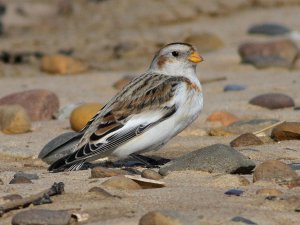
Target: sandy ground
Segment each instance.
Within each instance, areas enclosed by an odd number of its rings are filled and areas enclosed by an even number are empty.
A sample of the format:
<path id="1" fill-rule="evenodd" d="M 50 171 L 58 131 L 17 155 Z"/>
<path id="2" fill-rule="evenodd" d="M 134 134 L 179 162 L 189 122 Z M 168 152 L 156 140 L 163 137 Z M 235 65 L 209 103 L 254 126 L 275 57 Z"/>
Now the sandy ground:
<path id="1" fill-rule="evenodd" d="M 100 199 L 96 194 L 86 193 L 89 188 L 100 185 L 105 179 L 90 180 L 90 171 L 68 172 L 51 174 L 46 171 L 46 166 L 38 162 L 37 156 L 42 147 L 53 137 L 70 130 L 68 121 L 53 120 L 33 123 L 33 132 L 17 135 L 0 134 L 0 176 L 5 185 L 0 185 L 0 196 L 15 193 L 26 196 L 47 188 L 54 182 L 63 181 L 65 185 L 66 195 L 53 197 L 54 204 L 31 207 L 35 208 L 60 209 L 76 209 L 89 213 L 90 219 L 84 224 L 118 224 L 131 225 L 138 224 L 139 218 L 148 211 L 167 209 L 200 216 L 202 224 L 238 224 L 230 220 L 235 216 L 242 216 L 260 224 L 299 224 L 300 218 L 299 212 L 294 212 L 293 205 L 288 203 L 267 201 L 261 196 L 256 196 L 255 191 L 261 187 L 272 187 L 282 190 L 285 196 L 300 195 L 300 188 L 288 189 L 271 183 L 252 183 L 252 176 L 245 176 L 252 184 L 241 187 L 234 176 L 189 171 L 172 173 L 163 179 L 166 184 L 166 188 L 131 191 L 110 190 L 112 194 L 121 195 L 122 199 Z M 199 136 L 198 133 L 220 125 L 206 122 L 208 115 L 215 111 L 225 110 L 233 113 L 242 119 L 265 118 L 299 122 L 299 112 L 291 108 L 273 111 L 250 105 L 248 101 L 258 94 L 273 92 L 284 93 L 292 97 L 298 106 L 300 106 L 300 95 L 299 88 L 300 80 L 299 71 L 276 68 L 258 70 L 249 65 L 241 65 L 237 50 L 239 44 L 248 40 L 262 40 L 267 38 L 248 36 L 246 31 L 250 25 L 261 22 L 277 22 L 287 25 L 295 30 L 300 30 L 299 15 L 300 6 L 291 7 L 247 9 L 221 17 L 201 17 L 178 24 L 165 25 L 158 28 L 175 32 L 196 29 L 213 32 L 221 37 L 225 44 L 224 48 L 213 52 L 203 54 L 205 61 L 198 66 L 199 79 L 207 79 L 226 76 L 226 80 L 203 85 L 205 110 L 190 128 L 176 137 L 160 151 L 153 153 L 155 155 L 171 158 L 202 147 L 217 143 L 228 143 L 236 137 L 223 137 Z M 39 71 L 35 63 L 27 65 L 1 65 L 0 96 L 19 91 L 37 88 L 44 88 L 52 91 L 58 95 L 62 107 L 70 103 L 85 102 L 99 102 L 103 104 L 117 92 L 111 85 L 125 74 L 137 74 L 147 68 L 151 57 L 146 55 L 143 66 L 133 70 L 128 67 L 119 71 L 102 71 L 95 69 L 80 75 L 64 76 L 50 76 Z M 299 141 L 285 141 L 280 143 L 268 144 L 254 147 L 259 151 L 242 150 L 242 152 L 258 163 L 270 159 L 279 159 L 287 163 L 300 162 Z M 24 32 L 24 38 L 15 35 L 19 31 L 16 27 L 0 44 L 2 49 L 25 49 L 24 45 L 35 39 L 46 42 L 47 27 L 40 36 L 36 36 L 36 28 L 32 29 L 34 35 Z M 40 178 L 31 184 L 8 185 L 16 170 L 37 173 Z M 68 47 L 63 44 L 67 40 L 62 40 L 63 33 L 49 36 L 49 42 L 41 44 L 43 50 L 54 51 L 49 46 L 54 42 L 60 42 L 59 47 Z M 231 83 L 246 85 L 247 89 L 241 92 L 223 92 L 224 85 Z M 246 192 L 240 197 L 228 197 L 223 193 L 230 188 L 241 188 Z M 0 220 L 0 224 L 10 224 L 11 219 L 18 211 L 14 211 L 4 215 Z M 84 36 L 78 31 L 73 31 L 72 35 Z M 90 55 L 83 53 L 82 58 Z M 85 35 L 90 37 L 91 33 Z M 15 48 L 17 42 L 19 47 Z M 220 181 L 216 182 L 217 177 Z"/>

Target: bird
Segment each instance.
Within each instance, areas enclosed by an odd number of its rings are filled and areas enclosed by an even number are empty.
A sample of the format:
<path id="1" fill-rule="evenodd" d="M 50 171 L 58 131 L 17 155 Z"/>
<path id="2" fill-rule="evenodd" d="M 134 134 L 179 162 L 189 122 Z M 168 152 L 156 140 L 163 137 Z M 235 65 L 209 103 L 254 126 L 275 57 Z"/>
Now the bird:
<path id="1" fill-rule="evenodd" d="M 116 156 L 121 159 L 131 156 L 138 156 L 138 154 L 153 150 L 157 150 L 164 146 L 168 141 L 179 133 L 192 123 L 199 115 L 203 108 L 203 96 L 201 84 L 196 73 L 196 65 L 204 60 L 194 46 L 188 43 L 174 42 L 164 46 L 155 54 L 150 66 L 146 72 L 137 77 L 130 82 L 118 93 L 100 110 L 96 114 L 86 125 L 75 138 L 76 143 L 70 153 L 52 163 L 48 169 L 51 172 L 72 171 L 81 169 L 85 163 L 110 156 Z"/>

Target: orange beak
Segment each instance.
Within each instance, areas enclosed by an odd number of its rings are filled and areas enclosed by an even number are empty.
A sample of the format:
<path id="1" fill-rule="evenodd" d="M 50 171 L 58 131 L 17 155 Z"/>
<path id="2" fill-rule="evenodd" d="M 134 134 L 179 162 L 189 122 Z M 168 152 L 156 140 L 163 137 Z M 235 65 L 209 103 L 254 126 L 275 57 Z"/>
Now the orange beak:
<path id="1" fill-rule="evenodd" d="M 189 55 L 188 60 L 194 63 L 198 63 L 203 61 L 203 59 L 196 51 L 194 52 L 193 52 Z"/>

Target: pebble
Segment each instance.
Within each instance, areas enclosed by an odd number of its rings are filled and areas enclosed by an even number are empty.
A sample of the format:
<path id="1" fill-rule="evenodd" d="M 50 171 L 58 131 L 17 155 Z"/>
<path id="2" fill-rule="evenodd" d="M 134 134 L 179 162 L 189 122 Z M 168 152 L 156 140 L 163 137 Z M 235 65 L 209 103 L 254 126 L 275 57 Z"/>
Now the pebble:
<path id="1" fill-rule="evenodd" d="M 18 184 L 29 183 L 33 183 L 31 180 L 26 177 L 20 176 L 16 177 L 15 177 L 8 183 L 11 184 Z"/>
<path id="2" fill-rule="evenodd" d="M 197 34 L 190 34 L 189 36 L 185 38 L 184 42 L 193 44 L 197 48 L 199 52 L 208 52 L 216 50 L 222 48 L 224 45 L 224 43 L 220 37 L 215 34 L 211 33 L 201 33 Z"/>
<path id="3" fill-rule="evenodd" d="M 292 41 L 287 39 L 278 40 L 262 43 L 247 43 L 240 45 L 238 51 L 243 63 L 253 64 L 256 68 L 279 67 L 291 68 L 293 65 L 299 51 L 297 45 Z"/>
<path id="4" fill-rule="evenodd" d="M 108 188 L 112 188 L 124 190 L 135 190 L 142 189 L 142 187 L 131 179 L 123 176 L 116 176 L 107 180 L 102 183 L 103 186 Z"/>
<path id="5" fill-rule="evenodd" d="M 141 177 L 149 179 L 158 180 L 162 179 L 163 177 L 157 172 L 153 170 L 149 169 L 146 169 L 142 171 L 141 176 Z"/>
<path id="6" fill-rule="evenodd" d="M 273 180 L 278 181 L 289 178 L 294 178 L 298 177 L 297 173 L 288 166 L 288 165 L 277 160 L 268 160 L 258 165 L 255 170 L 253 174 L 253 182 L 259 181 L 260 180 L 264 180 L 271 181 Z"/>
<path id="7" fill-rule="evenodd" d="M 251 133 L 255 132 L 279 122 L 278 120 L 272 119 L 253 119 L 249 120 L 244 120 L 238 121 L 224 128 L 227 132 L 230 132 L 236 134 L 236 135 L 242 133 Z"/>
<path id="8" fill-rule="evenodd" d="M 70 116 L 70 123 L 71 127 L 73 130 L 78 132 L 79 131 L 91 120 L 102 107 L 102 105 L 98 103 L 87 103 L 80 106 L 79 106 L 73 110 Z"/>
<path id="9" fill-rule="evenodd" d="M 219 111 L 211 114 L 207 119 L 207 121 L 212 122 L 220 122 L 222 125 L 227 126 L 235 122 L 239 121 L 239 118 L 233 114 L 229 112 L 223 111 Z"/>
<path id="10" fill-rule="evenodd" d="M 221 144 L 215 144 L 186 154 L 171 161 L 160 168 L 159 172 L 161 175 L 165 175 L 172 171 L 193 170 L 198 170 L 210 172 L 229 173 L 249 174 L 253 170 L 255 166 L 254 162 L 243 155 L 229 146 Z"/>
<path id="11" fill-rule="evenodd" d="M 17 134 L 29 132 L 31 128 L 31 122 L 27 113 L 23 107 L 19 105 L 9 105 L 5 106 L 0 106 L 0 128 L 3 133 L 8 134 Z"/>
<path id="12" fill-rule="evenodd" d="M 31 209 L 29 210 L 20 212 L 15 215 L 12 219 L 12 225 L 25 225 L 23 224 L 30 225 L 44 224 L 51 225 L 67 225 L 71 224 L 72 218 L 71 219 L 71 214 L 64 210 L 57 210 L 37 209 Z"/>
<path id="13" fill-rule="evenodd" d="M 294 170 L 300 170 L 300 163 L 293 163 L 289 164 L 290 167 Z"/>
<path id="14" fill-rule="evenodd" d="M 97 193 L 98 196 L 101 196 L 105 198 L 116 197 L 105 190 L 103 188 L 99 187 L 95 186 L 97 187 L 92 187 L 91 190 L 90 188 L 88 192 L 92 192 Z"/>
<path id="15" fill-rule="evenodd" d="M 269 93 L 265 94 L 259 95 L 253 98 L 249 101 L 250 104 L 259 106 L 270 109 L 278 109 L 290 107 L 294 107 L 295 105 L 294 100 L 289 96 L 284 94 L 278 93 Z"/>
<path id="16" fill-rule="evenodd" d="M 289 178 L 281 180 L 278 183 L 279 185 L 286 186 L 290 189 L 297 187 L 299 187 L 300 185 L 300 178 L 299 176 L 297 177 Z"/>
<path id="17" fill-rule="evenodd" d="M 290 140 L 300 140 L 300 123 L 298 122 L 284 122 L 284 123 L 277 125 L 279 126 L 274 127 L 271 134 L 271 138 L 277 141 Z"/>
<path id="18" fill-rule="evenodd" d="M 56 137 L 50 141 L 45 145 L 41 151 L 38 156 L 38 158 L 49 164 L 51 164 L 61 158 L 74 152 L 74 147 L 78 142 L 82 136 L 82 134 L 75 132 L 66 132 Z"/>
<path id="19" fill-rule="evenodd" d="M 34 174 L 21 172 L 18 172 L 14 174 L 14 178 L 20 177 L 24 177 L 29 179 L 30 180 L 35 180 L 39 179 L 39 177 L 35 172 Z"/>
<path id="20" fill-rule="evenodd" d="M 257 145 L 261 145 L 263 144 L 262 140 L 260 140 L 257 136 L 252 133 L 244 133 L 230 142 L 230 146 L 233 147 L 239 147 L 248 146 Z"/>
<path id="21" fill-rule="evenodd" d="M 256 192 L 257 195 L 268 196 L 279 196 L 283 194 L 283 192 L 277 189 L 271 188 L 261 188 L 263 189 L 258 189 Z"/>
<path id="22" fill-rule="evenodd" d="M 233 196 L 239 196 L 245 192 L 243 190 L 235 189 L 231 189 L 227 190 L 224 194 L 226 195 Z"/>
<path id="23" fill-rule="evenodd" d="M 237 216 L 233 218 L 232 217 L 231 221 L 236 222 L 240 222 L 246 224 L 256 225 L 258 224 L 250 220 L 240 216 Z"/>
<path id="24" fill-rule="evenodd" d="M 113 86 L 115 89 L 120 90 L 124 88 L 122 87 L 124 87 L 131 81 L 136 77 L 131 75 L 127 75 L 125 76 L 119 80 L 114 83 Z"/>
<path id="25" fill-rule="evenodd" d="M 228 131 L 221 127 L 222 128 L 214 128 L 209 130 L 208 134 L 211 136 L 222 136 L 227 137 L 236 135 L 236 133 Z"/>
<path id="26" fill-rule="evenodd" d="M 262 23 L 264 24 L 259 24 L 251 26 L 248 31 L 249 34 L 261 34 L 273 36 L 279 35 L 283 35 L 291 32 L 291 30 L 287 27 L 283 25 L 272 23 Z"/>
<path id="27" fill-rule="evenodd" d="M 79 60 L 73 58 L 69 56 L 67 56 L 60 54 L 56 54 L 52 55 L 47 55 L 41 58 L 41 70 L 48 73 L 62 75 L 75 74 L 82 73 L 88 70 L 88 66 L 86 64 Z"/>
<path id="28" fill-rule="evenodd" d="M 246 89 L 246 86 L 245 85 L 233 84 L 229 84 L 225 86 L 223 90 L 225 91 L 223 92 L 234 91 L 241 91 Z"/>
<path id="29" fill-rule="evenodd" d="M 117 169 L 112 169 L 101 167 L 96 167 L 91 170 L 91 178 L 101 178 L 117 176 L 123 175 L 127 174 L 127 172 L 123 170 Z"/>
<path id="30" fill-rule="evenodd" d="M 66 105 L 60 109 L 59 110 L 55 116 L 56 119 L 61 120 L 65 120 L 69 119 L 71 114 L 73 110 L 83 104 L 84 103 L 74 103 Z"/>
<path id="31" fill-rule="evenodd" d="M 30 90 L 14 93 L 6 96 L 0 99 L 0 105 L 13 105 L 18 104 L 22 106 L 27 112 L 29 116 L 32 121 L 47 120 L 52 119 L 53 115 L 58 111 L 59 107 L 59 101 L 57 96 L 53 92 L 46 90 L 39 89 Z"/>

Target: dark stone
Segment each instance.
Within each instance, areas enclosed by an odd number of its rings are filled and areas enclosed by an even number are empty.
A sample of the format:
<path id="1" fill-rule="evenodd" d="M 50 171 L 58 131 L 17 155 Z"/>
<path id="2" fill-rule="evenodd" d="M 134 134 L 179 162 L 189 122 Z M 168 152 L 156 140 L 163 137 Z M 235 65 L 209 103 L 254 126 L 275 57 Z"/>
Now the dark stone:
<path id="1" fill-rule="evenodd" d="M 290 107 L 294 107 L 295 105 L 294 100 L 290 97 L 287 95 L 279 93 L 269 93 L 265 94 L 259 95 L 253 98 L 249 101 L 250 104 L 259 106 L 264 107 L 270 109 L 277 109 Z"/>
<path id="2" fill-rule="evenodd" d="M 192 170 L 200 170 L 209 172 L 213 172 L 237 174 L 247 174 L 251 173 L 255 166 L 255 163 L 251 160 L 237 151 L 230 147 L 222 144 L 215 144 L 186 154 L 171 161 L 160 168 L 159 172 L 161 175 L 165 175 L 169 172 L 173 171 Z"/>
<path id="3" fill-rule="evenodd" d="M 25 225 L 23 224 L 30 225 L 44 224 L 53 225 L 69 225 L 72 219 L 71 214 L 65 211 L 54 210 L 38 209 L 33 209 L 21 212 L 20 212 L 13 217 L 12 220 L 12 225 Z"/>
<path id="4" fill-rule="evenodd" d="M 31 183 L 33 182 L 29 179 L 25 177 L 19 176 L 14 178 L 8 183 L 11 184 L 20 184 L 27 183 Z"/>
<path id="5" fill-rule="evenodd" d="M 246 86 L 237 84 L 229 84 L 225 86 L 224 89 L 225 92 L 230 91 L 241 91 L 246 89 Z"/>
<path id="6" fill-rule="evenodd" d="M 251 133 L 247 133 L 243 134 L 238 137 L 230 142 L 230 146 L 233 147 L 239 147 L 255 145 L 261 145 L 264 143 L 258 137 Z"/>
<path id="7" fill-rule="evenodd" d="M 227 191 L 223 194 L 231 196 L 233 195 L 236 196 L 241 196 L 239 195 L 243 194 L 244 191 L 243 190 L 235 189 L 231 189 Z"/>
<path id="8" fill-rule="evenodd" d="M 272 138 L 277 141 L 290 140 L 300 140 L 300 123 L 298 122 L 284 122 L 284 123 L 277 125 L 279 126 L 274 127 L 271 134 L 271 138 Z"/>
<path id="9" fill-rule="evenodd" d="M 288 27 L 278 24 L 268 23 L 264 23 L 266 24 L 258 24 L 253 26 L 249 28 L 248 33 L 253 34 L 261 34 L 273 36 L 277 35 L 281 35 L 286 34 L 291 32 L 291 31 Z"/>
<path id="10" fill-rule="evenodd" d="M 74 152 L 74 147 L 78 142 L 82 136 L 83 135 L 82 133 L 72 132 L 68 132 L 60 135 L 56 137 L 46 144 L 41 151 L 37 157 L 41 159 L 50 165 L 59 159 Z"/>
<path id="11" fill-rule="evenodd" d="M 246 63 L 254 65 L 257 68 L 280 67 L 292 68 L 299 53 L 299 50 L 297 46 L 293 41 L 287 39 L 278 40 L 262 43 L 246 43 L 239 46 L 238 52 L 242 59 L 242 63 Z"/>
<path id="12" fill-rule="evenodd" d="M 11 105 L 18 104 L 22 106 L 27 112 L 31 120 L 35 121 L 52 119 L 53 116 L 56 111 L 58 111 L 59 107 L 59 102 L 58 98 L 54 93 L 47 90 L 35 89 L 37 90 L 30 90 L 11 94 L 4 97 L 0 99 L 0 105 Z"/>
<path id="13" fill-rule="evenodd" d="M 288 165 L 290 166 L 293 170 L 300 170 L 300 163 L 293 163 Z"/>
<path id="14" fill-rule="evenodd" d="M 241 222 L 247 224 L 256 225 L 258 224 L 250 220 L 240 216 L 237 216 L 231 219 L 231 221 L 237 222 Z"/>
<path id="15" fill-rule="evenodd" d="M 33 174 L 21 172 L 17 172 L 14 176 L 14 178 L 21 177 L 25 177 L 29 179 L 30 180 L 35 180 L 39 179 L 39 176 L 37 174 Z"/>

